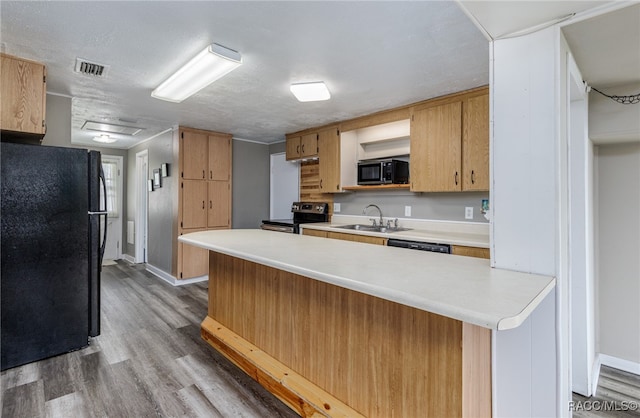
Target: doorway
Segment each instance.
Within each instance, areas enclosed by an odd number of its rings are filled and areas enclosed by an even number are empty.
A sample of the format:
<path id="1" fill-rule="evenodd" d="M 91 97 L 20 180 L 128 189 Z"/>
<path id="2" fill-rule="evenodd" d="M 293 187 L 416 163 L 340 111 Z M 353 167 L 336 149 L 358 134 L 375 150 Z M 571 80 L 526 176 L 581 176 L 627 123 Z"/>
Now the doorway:
<path id="1" fill-rule="evenodd" d="M 123 156 L 102 155 L 102 164 L 105 180 L 106 196 L 101 197 L 106 201 L 107 217 L 107 223 L 106 227 L 107 233 L 104 256 L 104 260 L 117 260 L 122 258 L 122 231 L 123 227 L 122 214 L 123 178 Z M 104 193 L 101 188 L 101 194 Z"/>
<path id="2" fill-rule="evenodd" d="M 572 391 L 588 397 L 594 394 L 597 383 L 598 370 L 595 361 L 595 284 L 594 261 L 595 254 L 594 231 L 594 222 L 593 144 L 588 135 L 588 101 L 585 83 L 575 62 L 569 53 L 568 66 L 568 89 L 567 93 L 568 127 L 569 195 L 569 237 L 570 349 L 570 374 Z"/>
<path id="3" fill-rule="evenodd" d="M 144 150 L 136 153 L 136 200 L 135 223 L 135 234 L 134 238 L 135 252 L 135 263 L 147 263 L 147 247 L 148 225 L 148 181 L 149 177 L 148 170 L 148 150 Z"/>
<path id="4" fill-rule="evenodd" d="M 286 153 L 278 153 L 270 155 L 270 219 L 287 219 L 292 217 L 291 210 L 291 204 L 299 199 L 299 164 L 295 162 L 286 161 Z"/>

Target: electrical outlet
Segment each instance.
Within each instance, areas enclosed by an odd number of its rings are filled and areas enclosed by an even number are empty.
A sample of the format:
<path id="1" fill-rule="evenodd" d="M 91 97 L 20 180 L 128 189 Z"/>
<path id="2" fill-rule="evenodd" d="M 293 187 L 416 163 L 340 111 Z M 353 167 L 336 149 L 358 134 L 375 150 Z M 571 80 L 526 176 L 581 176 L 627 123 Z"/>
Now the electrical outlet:
<path id="1" fill-rule="evenodd" d="M 473 219 L 473 207 L 465 207 L 465 219 Z"/>
<path id="2" fill-rule="evenodd" d="M 411 206 L 405 206 L 405 209 L 404 216 L 410 217 L 411 215 Z"/>
<path id="3" fill-rule="evenodd" d="M 341 210 L 341 204 L 339 203 L 334 203 L 333 206 L 333 212 L 335 213 L 339 213 Z"/>

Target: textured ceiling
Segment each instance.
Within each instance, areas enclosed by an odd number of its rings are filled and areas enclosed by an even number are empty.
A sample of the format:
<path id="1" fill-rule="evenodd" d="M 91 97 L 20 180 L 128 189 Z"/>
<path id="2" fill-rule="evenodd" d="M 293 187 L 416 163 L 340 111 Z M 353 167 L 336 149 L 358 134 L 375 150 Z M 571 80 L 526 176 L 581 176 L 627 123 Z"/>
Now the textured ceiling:
<path id="1" fill-rule="evenodd" d="M 586 1 L 475 1 L 308 2 L 180 1 L 108 2 L 0 1 L 0 37 L 4 52 L 44 62 L 48 69 L 48 92 L 72 97 L 72 142 L 90 144 L 94 134 L 80 129 L 87 120 L 140 127 L 144 130 L 134 137 L 119 136 L 113 147 L 128 148 L 175 125 L 229 132 L 238 138 L 267 143 L 282 141 L 285 133 L 342 120 L 489 83 L 489 44 L 472 20 L 495 39 L 575 13 L 575 17 L 563 23 L 563 31 L 586 81 L 595 88 L 640 83 L 640 5 L 636 2 Z M 151 98 L 151 90 L 208 44 L 215 42 L 240 52 L 245 63 L 237 70 L 178 105 Z M 290 83 L 325 80 L 333 96 L 330 101 L 299 104 L 288 90 Z M 100 79 L 73 72 L 77 56 L 109 66 L 106 78 Z M 580 18 L 593 10 L 622 8 L 590 19 Z"/>
<path id="2" fill-rule="evenodd" d="M 145 129 L 133 139 L 121 138 L 113 147 L 127 148 L 177 124 L 232 133 L 237 138 L 269 143 L 283 140 L 285 133 L 346 119 L 489 83 L 488 42 L 455 2 L 49 2 L 1 1 L 1 35 L 5 52 L 43 62 L 48 66 L 48 92 L 72 97 L 72 143 L 90 143 L 94 134 L 80 129 L 87 120 L 139 126 Z M 151 98 L 150 92 L 169 75 L 207 45 L 214 42 L 241 52 L 244 65 L 179 105 Z M 289 83 L 324 80 L 332 93 L 331 101 L 299 104 L 289 91 Z M 74 73 L 73 68 L 77 57 L 108 65 L 107 77 L 100 79 Z"/>

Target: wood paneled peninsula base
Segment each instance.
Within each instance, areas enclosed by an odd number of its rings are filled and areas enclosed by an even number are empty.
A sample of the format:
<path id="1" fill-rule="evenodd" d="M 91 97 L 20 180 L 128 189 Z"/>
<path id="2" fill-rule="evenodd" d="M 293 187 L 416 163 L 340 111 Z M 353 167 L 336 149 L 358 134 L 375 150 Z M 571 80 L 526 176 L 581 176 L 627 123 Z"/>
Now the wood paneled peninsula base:
<path id="1" fill-rule="evenodd" d="M 360 258 L 359 251 L 373 252 L 372 257 L 380 257 L 388 251 L 402 260 L 405 253 L 420 253 L 398 249 L 266 231 L 249 231 L 231 230 L 185 235 L 184 241 L 210 250 L 208 317 L 202 322 L 202 336 L 210 344 L 302 416 L 443 417 L 491 417 L 491 328 L 498 329 L 498 321 L 489 327 L 421 309 L 330 282 L 344 280 L 327 264 L 328 276 L 318 276 L 316 268 L 304 262 L 286 264 L 285 259 L 296 256 L 295 252 L 332 242 L 333 254 L 324 253 L 325 261 L 345 262 L 341 257 Z M 553 279 L 532 276 L 538 283 L 538 293 L 553 285 Z M 487 261 L 446 255 L 451 260 L 480 266 Z M 433 264 L 434 258 L 426 257 L 427 264 Z M 411 254 L 415 259 L 419 262 L 421 255 Z M 462 270 L 470 272 L 468 264 Z"/>

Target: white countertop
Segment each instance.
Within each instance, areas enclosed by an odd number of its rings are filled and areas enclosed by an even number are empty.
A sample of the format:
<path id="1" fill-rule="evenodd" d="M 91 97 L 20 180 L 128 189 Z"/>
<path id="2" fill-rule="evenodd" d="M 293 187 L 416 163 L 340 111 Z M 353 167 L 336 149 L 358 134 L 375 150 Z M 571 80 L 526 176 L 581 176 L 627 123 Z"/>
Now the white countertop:
<path id="1" fill-rule="evenodd" d="M 489 248 L 489 238 L 488 234 L 479 234 L 456 231 L 441 231 L 426 229 L 413 228 L 406 231 L 402 231 L 386 233 L 367 231 L 362 231 L 340 228 L 338 227 L 345 224 L 331 222 L 333 223 L 312 223 L 299 225 L 301 228 L 345 233 L 380 237 L 443 244 L 466 246 L 484 248 Z"/>
<path id="2" fill-rule="evenodd" d="M 556 285 L 553 277 L 529 274 L 491 268 L 488 260 L 483 259 L 417 251 L 391 247 L 255 229 L 236 229 L 196 232 L 178 237 L 182 242 L 272 267 L 398 303 L 495 330 L 517 328 Z"/>

